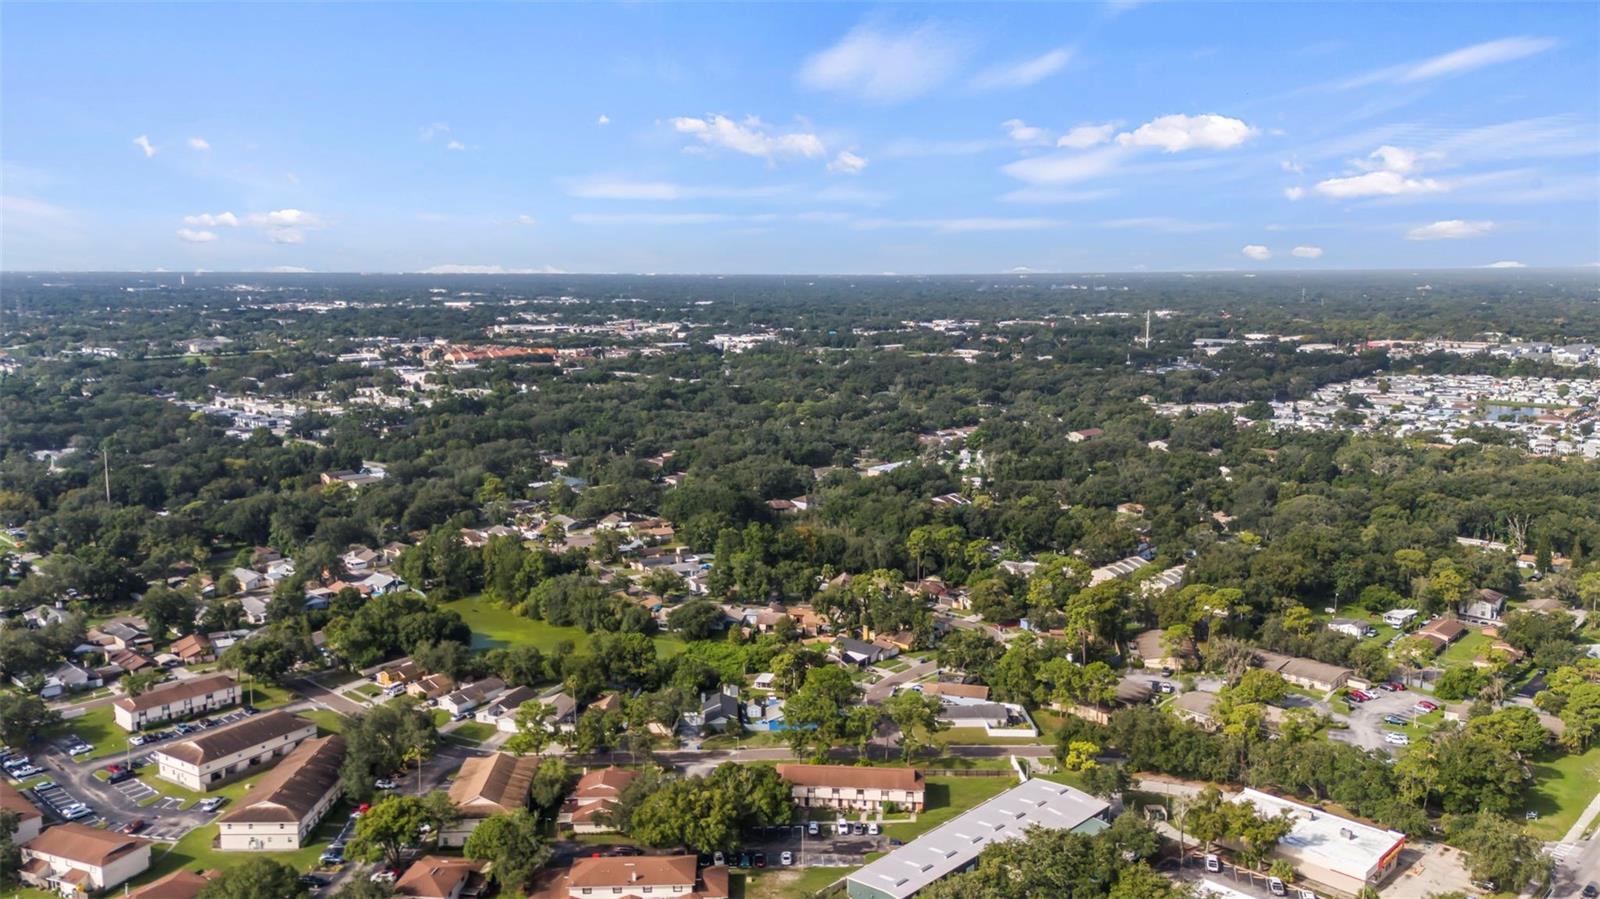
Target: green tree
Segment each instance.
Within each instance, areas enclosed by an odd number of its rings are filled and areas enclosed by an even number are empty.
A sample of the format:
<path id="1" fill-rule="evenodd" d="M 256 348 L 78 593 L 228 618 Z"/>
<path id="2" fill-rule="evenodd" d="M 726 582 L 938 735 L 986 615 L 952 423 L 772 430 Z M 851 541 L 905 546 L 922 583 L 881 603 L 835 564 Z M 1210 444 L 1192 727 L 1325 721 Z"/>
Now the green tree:
<path id="1" fill-rule="evenodd" d="M 374 794 L 376 778 L 394 776 L 401 771 L 409 758 L 426 758 L 432 754 L 438 742 L 437 729 L 431 716 L 408 696 L 373 708 L 363 715 L 347 720 L 343 733 L 346 744 L 346 756 L 341 768 L 341 781 L 347 795 L 356 800 L 366 800 Z"/>
<path id="2" fill-rule="evenodd" d="M 60 715 L 47 707 L 46 703 L 37 696 L 19 692 L 0 692 L 0 738 L 5 744 L 18 747 L 26 746 L 44 732 L 56 726 L 61 720 Z"/>
<path id="3" fill-rule="evenodd" d="M 1501 890 L 1518 891 L 1524 884 L 1542 880 L 1548 876 L 1554 865 L 1540 840 L 1527 834 L 1513 822 L 1490 812 L 1479 812 L 1446 820 L 1446 831 L 1451 843 L 1469 855 L 1468 869 L 1474 879 L 1495 882 Z"/>
<path id="4" fill-rule="evenodd" d="M 785 717 L 789 728 L 784 734 L 797 754 L 809 749 L 819 755 L 832 745 L 848 736 L 848 710 L 856 706 L 860 691 L 846 670 L 836 665 L 809 669 L 804 685 L 788 698 L 785 707 Z"/>
<path id="5" fill-rule="evenodd" d="M 479 823 L 468 837 L 462 850 L 466 857 L 491 862 L 490 875 L 502 889 L 511 892 L 521 892 L 529 885 L 535 874 L 551 859 L 552 851 L 545 838 L 540 820 L 528 811 L 519 808 L 515 813 L 492 816 Z"/>
<path id="6" fill-rule="evenodd" d="M 271 858 L 253 857 L 224 870 L 198 892 L 198 899 L 297 899 L 308 895 L 307 889 L 299 883 L 298 874 L 293 868 Z"/>
<path id="7" fill-rule="evenodd" d="M 407 849 L 417 845 L 425 833 L 437 834 L 456 819 L 457 813 L 447 794 L 436 790 L 423 796 L 393 795 L 383 798 L 357 820 L 354 835 L 345 852 L 351 857 L 360 860 L 394 865 L 399 862 Z"/>
<path id="8" fill-rule="evenodd" d="M 883 705 L 889 718 L 900 731 L 900 741 L 903 761 L 909 761 L 922 749 L 933 744 L 933 736 L 948 726 L 940 717 L 944 707 L 941 701 L 915 690 L 902 690 L 892 695 Z"/>
<path id="9" fill-rule="evenodd" d="M 519 756 L 542 753 L 553 739 L 555 735 L 546 722 L 555 709 L 551 706 L 536 700 L 529 700 L 518 707 L 513 717 L 516 729 L 503 745 L 506 751 Z"/>

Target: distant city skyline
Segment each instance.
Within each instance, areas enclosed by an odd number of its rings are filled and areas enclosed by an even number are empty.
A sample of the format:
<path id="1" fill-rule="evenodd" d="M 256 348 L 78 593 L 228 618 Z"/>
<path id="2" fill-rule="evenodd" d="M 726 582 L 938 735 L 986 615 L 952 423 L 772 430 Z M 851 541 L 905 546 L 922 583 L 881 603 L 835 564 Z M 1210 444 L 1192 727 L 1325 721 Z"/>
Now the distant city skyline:
<path id="1" fill-rule="evenodd" d="M 787 273 L 817 274 L 1591 267 L 1600 259 L 1600 7 L 1593 4 L 1221 4 L 1122 2 L 1061 5 L 141 5 L 7 4 L 0 39 L 0 262 L 6 270 Z"/>

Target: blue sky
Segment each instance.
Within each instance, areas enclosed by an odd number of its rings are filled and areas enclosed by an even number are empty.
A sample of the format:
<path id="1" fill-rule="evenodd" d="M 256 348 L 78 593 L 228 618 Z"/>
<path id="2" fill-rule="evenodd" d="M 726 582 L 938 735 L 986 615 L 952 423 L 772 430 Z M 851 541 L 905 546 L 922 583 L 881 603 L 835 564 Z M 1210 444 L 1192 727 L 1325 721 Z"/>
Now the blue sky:
<path id="1" fill-rule="evenodd" d="M 484 269 L 659 272 L 946 272 L 1361 268 L 1591 265 L 1600 259 L 1600 10 L 1595 4 L 1122 3 L 1057 5 L 570 5 L 6 4 L 0 40 L 0 264 L 7 268 L 400 271 Z"/>

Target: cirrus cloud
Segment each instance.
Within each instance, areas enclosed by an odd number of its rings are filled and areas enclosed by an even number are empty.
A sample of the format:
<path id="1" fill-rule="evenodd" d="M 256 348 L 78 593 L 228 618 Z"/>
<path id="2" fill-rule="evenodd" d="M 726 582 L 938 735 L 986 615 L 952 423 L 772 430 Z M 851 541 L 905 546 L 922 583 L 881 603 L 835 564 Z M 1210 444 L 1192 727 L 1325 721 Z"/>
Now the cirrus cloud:
<path id="1" fill-rule="evenodd" d="M 1406 235 L 1407 239 L 1418 241 L 1450 239 L 1465 239 L 1487 235 L 1495 226 L 1493 222 L 1485 220 L 1471 221 L 1455 219 L 1438 221 L 1410 229 Z"/>
<path id="2" fill-rule="evenodd" d="M 809 57 L 803 64 L 797 76 L 802 85 L 811 89 L 852 95 L 872 103 L 897 103 L 923 95 L 945 83 L 961 65 L 968 54 L 967 42 L 941 26 L 930 23 L 908 31 L 888 31 L 869 25 L 861 25 L 851 30 L 836 44 Z"/>
<path id="3" fill-rule="evenodd" d="M 1065 48 L 1058 48 L 1028 59 L 992 67 L 981 72 L 973 78 L 971 85 L 976 91 L 1026 87 L 1037 83 L 1062 70 L 1072 59 L 1072 51 Z"/>

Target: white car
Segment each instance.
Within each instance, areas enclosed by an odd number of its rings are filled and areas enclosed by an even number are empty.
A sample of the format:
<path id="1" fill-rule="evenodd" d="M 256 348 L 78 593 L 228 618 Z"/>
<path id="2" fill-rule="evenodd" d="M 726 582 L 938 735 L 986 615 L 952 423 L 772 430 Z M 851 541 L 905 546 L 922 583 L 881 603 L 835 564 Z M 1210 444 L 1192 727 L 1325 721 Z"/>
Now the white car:
<path id="1" fill-rule="evenodd" d="M 807 834 L 814 837 L 819 835 L 820 831 L 819 823 L 812 821 L 807 825 Z"/>
<path id="2" fill-rule="evenodd" d="M 794 862 L 792 851 L 782 851 L 780 858 L 781 864 L 785 866 L 791 866 Z"/>
<path id="3" fill-rule="evenodd" d="M 880 832 L 880 825 L 876 822 L 871 822 L 868 826 L 868 833 L 871 835 L 878 835 Z"/>
<path id="4" fill-rule="evenodd" d="M 1386 743 L 1393 745 L 1402 746 L 1409 745 L 1410 739 L 1408 735 L 1396 732 L 1386 732 L 1384 738 Z"/>
<path id="5" fill-rule="evenodd" d="M 375 788 L 382 790 L 392 790 L 396 788 L 396 783 L 393 779 L 387 778 L 380 778 L 374 783 Z"/>

